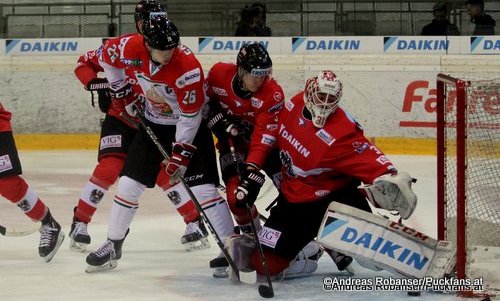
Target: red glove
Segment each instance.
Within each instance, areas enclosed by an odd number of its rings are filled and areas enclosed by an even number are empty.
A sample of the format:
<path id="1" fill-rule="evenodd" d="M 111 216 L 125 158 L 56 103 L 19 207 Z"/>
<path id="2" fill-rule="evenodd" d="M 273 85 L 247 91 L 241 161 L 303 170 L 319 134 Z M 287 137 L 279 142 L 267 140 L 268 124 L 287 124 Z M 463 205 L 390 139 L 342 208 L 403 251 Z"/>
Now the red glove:
<path id="1" fill-rule="evenodd" d="M 195 146 L 187 143 L 177 143 L 177 142 L 173 144 L 172 153 L 170 159 L 166 165 L 166 172 L 169 177 L 169 181 L 170 185 L 174 185 L 180 181 L 180 177 L 182 177 L 186 171 L 190 160 L 197 149 Z"/>

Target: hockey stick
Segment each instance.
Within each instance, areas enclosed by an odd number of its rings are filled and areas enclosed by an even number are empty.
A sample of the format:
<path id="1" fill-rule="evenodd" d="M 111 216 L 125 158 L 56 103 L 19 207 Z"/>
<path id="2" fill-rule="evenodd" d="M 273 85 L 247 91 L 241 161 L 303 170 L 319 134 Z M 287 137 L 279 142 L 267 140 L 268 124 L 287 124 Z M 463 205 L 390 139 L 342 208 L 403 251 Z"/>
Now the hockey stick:
<path id="1" fill-rule="evenodd" d="M 32 234 L 36 232 L 40 229 L 42 223 L 38 222 L 37 222 L 32 225 L 33 226 L 21 227 L 22 228 L 5 227 L 0 225 L 0 234 L 7 237 L 19 237 L 26 236 Z"/>
<path id="2" fill-rule="evenodd" d="M 250 205 L 247 203 L 245 203 L 248 216 L 249 216 L 251 228 L 255 235 L 255 243 L 258 249 L 262 264 L 263 269 L 266 275 L 266 278 L 268 285 L 261 284 L 258 286 L 258 290 L 261 297 L 266 298 L 270 298 L 274 297 L 274 290 L 272 284 L 271 279 L 267 265 L 267 263 L 259 237 L 257 232 Z M 229 146 L 231 153 L 232 158 L 236 165 L 236 170 L 239 177 L 241 177 L 241 175 L 237 158 L 234 145 L 231 139 L 228 139 Z"/>
<path id="3" fill-rule="evenodd" d="M 238 279 L 240 279 L 239 270 L 226 249 L 223 243 L 206 214 L 204 210 L 199 202 L 190 188 L 186 183 L 184 177 L 179 176 L 180 181 L 183 186 L 187 192 L 197 209 L 200 213 L 204 221 L 207 225 L 215 240 L 233 271 Z M 135 115 L 138 117 L 140 124 L 166 160 L 170 160 L 170 157 L 161 144 L 158 139 L 156 135 L 149 126 L 145 123 L 145 118 L 140 110 L 135 106 L 133 107 L 139 112 Z M 124 114 L 123 118 L 127 118 Z"/>

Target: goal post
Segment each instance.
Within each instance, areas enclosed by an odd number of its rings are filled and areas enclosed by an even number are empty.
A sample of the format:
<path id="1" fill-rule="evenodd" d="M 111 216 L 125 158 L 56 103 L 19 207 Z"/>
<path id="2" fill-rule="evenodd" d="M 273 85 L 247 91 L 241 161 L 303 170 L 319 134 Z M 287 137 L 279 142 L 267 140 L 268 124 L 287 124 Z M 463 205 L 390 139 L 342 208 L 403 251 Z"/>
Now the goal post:
<path id="1" fill-rule="evenodd" d="M 468 79 L 441 74 L 437 75 L 437 167 L 438 239 L 451 241 L 456 244 L 457 252 L 456 263 L 456 276 L 461 279 L 470 278 L 483 278 L 486 291 L 500 292 L 500 238 L 500 77 L 487 79 Z M 470 295 L 474 292 L 462 292 L 462 295 Z"/>

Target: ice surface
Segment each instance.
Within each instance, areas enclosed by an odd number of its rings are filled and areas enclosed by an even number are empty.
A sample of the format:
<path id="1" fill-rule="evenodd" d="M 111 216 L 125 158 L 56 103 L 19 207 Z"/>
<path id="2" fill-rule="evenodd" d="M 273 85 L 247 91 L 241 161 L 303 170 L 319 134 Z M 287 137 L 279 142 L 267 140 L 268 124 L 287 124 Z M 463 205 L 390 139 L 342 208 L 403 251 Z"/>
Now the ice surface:
<path id="1" fill-rule="evenodd" d="M 116 269 L 102 273 L 88 274 L 84 273 L 86 253 L 76 253 L 69 250 L 69 238 L 67 237 L 54 259 L 48 264 L 38 257 L 37 247 L 39 238 L 38 234 L 17 238 L 0 237 L 0 300 L 5 301 L 25 300 L 50 301 L 146 300 L 260 300 L 256 286 L 245 284 L 232 284 L 225 280 L 212 278 L 212 273 L 208 266 L 208 261 L 219 254 L 219 249 L 211 238 L 212 248 L 203 251 L 186 252 L 180 243 L 180 238 L 184 230 L 184 224 L 172 205 L 159 189 L 146 190 L 140 201 L 140 206 L 123 247 L 123 256 Z M 96 156 L 95 151 L 43 152 L 23 151 L 20 155 L 23 166 L 24 176 L 50 208 L 55 218 L 62 224 L 64 231 L 68 234 L 72 216 L 72 210 L 95 164 Z M 322 287 L 323 277 L 330 275 L 346 276 L 334 268 L 330 259 L 326 256 L 320 259 L 320 267 L 314 276 L 310 277 L 274 283 L 275 295 L 274 300 L 372 300 L 456 300 L 460 299 L 452 295 L 425 293 L 420 297 L 408 297 L 405 292 L 336 292 L 324 291 Z M 422 232 L 435 236 L 436 232 L 436 169 L 435 156 L 390 156 L 400 170 L 406 171 L 419 180 L 413 187 L 420 199 L 415 213 L 408 223 Z M 103 200 L 89 228 L 92 239 L 91 250 L 95 249 L 105 240 L 110 206 L 115 190 L 113 186 Z M 20 226 L 30 223 L 17 207 L 2 198 L 0 202 L 0 224 Z M 258 206 L 263 210 L 273 198 L 272 189 L 263 189 L 265 196 L 259 199 Z M 359 268 L 358 277 L 374 277 L 377 273 Z M 377 274 L 389 276 L 385 271 Z"/>

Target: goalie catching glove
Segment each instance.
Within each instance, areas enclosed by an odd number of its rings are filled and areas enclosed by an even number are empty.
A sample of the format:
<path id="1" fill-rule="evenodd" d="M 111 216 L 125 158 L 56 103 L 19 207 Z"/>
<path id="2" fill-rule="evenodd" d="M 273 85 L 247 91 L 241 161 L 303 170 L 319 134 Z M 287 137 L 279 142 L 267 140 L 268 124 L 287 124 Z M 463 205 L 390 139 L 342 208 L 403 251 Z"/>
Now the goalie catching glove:
<path id="1" fill-rule="evenodd" d="M 169 177 L 169 184 L 173 186 L 179 182 L 181 177 L 183 176 L 187 169 L 189 162 L 197 148 L 193 145 L 186 143 L 177 143 L 177 142 L 173 144 L 171 157 L 166 164 L 166 172 Z"/>
<path id="2" fill-rule="evenodd" d="M 241 178 L 238 186 L 235 192 L 236 203 L 236 207 L 241 208 L 245 208 L 247 204 L 251 207 L 256 200 L 261 188 L 265 181 L 265 176 L 259 171 L 255 169 L 250 169 L 246 168 Z"/>
<path id="3" fill-rule="evenodd" d="M 111 105 L 111 96 L 109 92 L 109 86 L 108 81 L 104 78 L 95 78 L 90 80 L 87 84 L 86 89 L 91 92 L 91 102 L 93 107 L 95 107 L 94 96 L 94 91 L 97 92 L 98 102 L 99 109 L 104 113 L 108 112 Z"/>
<path id="4" fill-rule="evenodd" d="M 411 184 L 416 182 L 416 179 L 412 178 L 407 172 L 401 172 L 396 174 L 386 174 L 379 177 L 374 180 L 372 185 L 362 185 L 357 187 L 365 192 L 370 202 L 376 207 L 391 211 L 397 211 L 402 219 L 408 219 L 413 213 L 417 204 L 417 197 L 413 191 L 412 192 Z"/>

